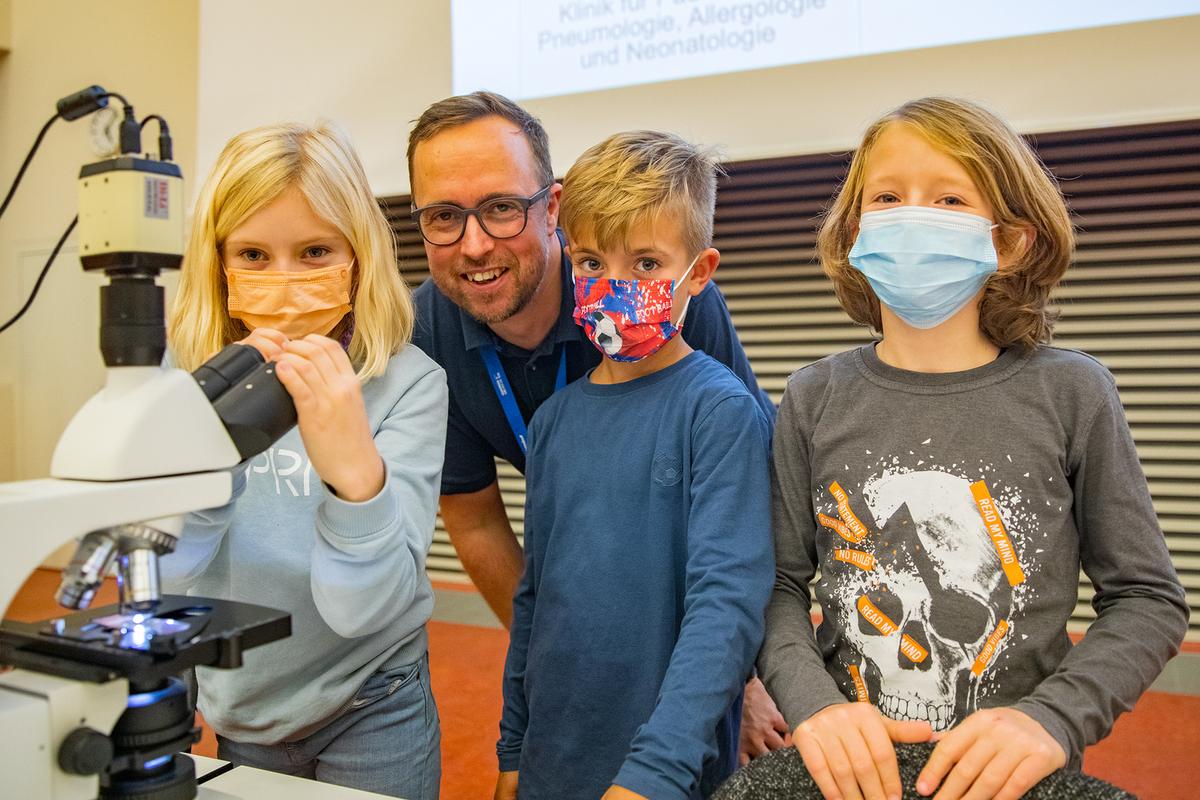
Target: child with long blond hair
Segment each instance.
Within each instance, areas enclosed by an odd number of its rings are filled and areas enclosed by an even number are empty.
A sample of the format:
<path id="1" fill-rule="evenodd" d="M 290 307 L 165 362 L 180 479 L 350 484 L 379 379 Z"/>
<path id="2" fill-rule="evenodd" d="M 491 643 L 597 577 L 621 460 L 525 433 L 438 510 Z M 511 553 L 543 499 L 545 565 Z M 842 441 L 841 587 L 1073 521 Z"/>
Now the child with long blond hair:
<path id="1" fill-rule="evenodd" d="M 893 741 L 938 741 L 917 782 L 920 793 L 944 798 L 1017 798 L 1056 767 L 1079 765 L 1083 749 L 1108 734 L 1117 715 L 1131 707 L 1177 649 L 1187 627 L 1188 609 L 1159 527 L 1113 378 L 1101 364 L 1081 353 L 1048 346 L 1054 321 L 1047 299 L 1069 265 L 1074 237 L 1063 195 L 1026 143 L 995 115 L 969 102 L 929 97 L 907 103 L 870 126 L 818 236 L 820 258 L 848 315 L 882 335 L 877 342 L 808 365 L 790 377 L 773 440 L 773 503 L 777 574 L 759 667 L 812 777 L 828 798 L 900 798 Z M 1065 628 L 1075 608 L 1080 566 L 1094 583 L 1097 619 L 1075 647 Z M 823 621 L 813 635 L 810 583 L 818 574 Z"/>
<path id="2" fill-rule="evenodd" d="M 163 581 L 175 590 L 281 608 L 292 614 L 292 637 L 248 652 L 240 670 L 198 669 L 199 707 L 216 732 L 221 759 L 415 800 L 437 798 L 440 773 L 438 714 L 429 685 L 426 630 L 434 599 L 424 565 L 432 539 L 444 449 L 447 399 L 444 371 L 408 342 L 414 322 L 410 293 L 397 271 L 393 235 L 369 187 L 363 167 L 345 135 L 331 124 L 265 126 L 237 135 L 226 145 L 199 196 L 169 329 L 169 346 L 176 364 L 191 370 L 227 344 L 241 340 L 277 363 L 276 374 L 295 402 L 299 424 L 265 452 L 234 471 L 234 497 L 228 505 L 190 515 L 175 553 L 162 561 Z"/>

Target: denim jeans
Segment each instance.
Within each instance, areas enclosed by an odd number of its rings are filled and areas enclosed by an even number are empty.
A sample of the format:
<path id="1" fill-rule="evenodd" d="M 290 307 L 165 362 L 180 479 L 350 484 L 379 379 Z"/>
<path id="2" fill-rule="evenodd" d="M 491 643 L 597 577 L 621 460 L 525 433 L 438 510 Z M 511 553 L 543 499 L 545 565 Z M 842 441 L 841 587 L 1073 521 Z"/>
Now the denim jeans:
<path id="1" fill-rule="evenodd" d="M 240 743 L 218 735 L 218 757 L 238 765 L 244 765 L 411 800 L 438 800 L 441 770 L 439 718 L 429 682 L 427 654 L 417 663 L 378 671 L 366 681 L 346 710 L 320 729 L 301 740 L 270 745 Z"/>

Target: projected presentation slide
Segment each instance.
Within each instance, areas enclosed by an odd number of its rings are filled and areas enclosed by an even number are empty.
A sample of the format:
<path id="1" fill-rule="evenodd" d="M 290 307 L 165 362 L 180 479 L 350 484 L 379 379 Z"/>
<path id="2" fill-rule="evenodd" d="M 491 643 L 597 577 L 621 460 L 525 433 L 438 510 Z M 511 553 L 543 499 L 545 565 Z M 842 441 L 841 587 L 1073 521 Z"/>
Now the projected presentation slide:
<path id="1" fill-rule="evenodd" d="M 453 89 L 456 94 L 486 88 L 520 100 L 743 70 L 1130 22 L 1200 13 L 1200 0 L 1005 0 L 1001 2 L 969 2 L 962 0 L 733 0 L 452 0 Z"/>

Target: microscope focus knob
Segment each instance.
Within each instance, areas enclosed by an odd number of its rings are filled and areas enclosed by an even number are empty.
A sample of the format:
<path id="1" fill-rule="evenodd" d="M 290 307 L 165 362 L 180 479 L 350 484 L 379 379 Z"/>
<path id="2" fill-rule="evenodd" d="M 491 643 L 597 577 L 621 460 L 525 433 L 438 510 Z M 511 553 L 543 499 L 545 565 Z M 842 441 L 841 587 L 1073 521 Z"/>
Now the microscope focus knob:
<path id="1" fill-rule="evenodd" d="M 79 727 L 66 736 L 59 749 L 58 762 L 61 769 L 68 773 L 78 775 L 91 775 L 98 774 L 110 764 L 114 756 L 113 744 L 107 736 L 91 728 Z"/>

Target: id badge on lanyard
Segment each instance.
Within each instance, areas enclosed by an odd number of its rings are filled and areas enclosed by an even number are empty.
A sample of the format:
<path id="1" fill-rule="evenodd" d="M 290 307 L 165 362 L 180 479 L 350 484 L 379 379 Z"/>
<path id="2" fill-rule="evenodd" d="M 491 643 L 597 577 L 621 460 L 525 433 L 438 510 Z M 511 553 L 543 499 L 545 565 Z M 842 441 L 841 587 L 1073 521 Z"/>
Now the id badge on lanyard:
<path id="1" fill-rule="evenodd" d="M 527 428 L 517 404 L 509 381 L 501 363 L 495 345 L 488 344 L 480 347 L 483 360 L 488 370 L 490 381 L 521 450 L 523 454 L 527 454 Z M 566 348 L 563 344 L 555 385 L 556 392 L 566 386 Z"/>

